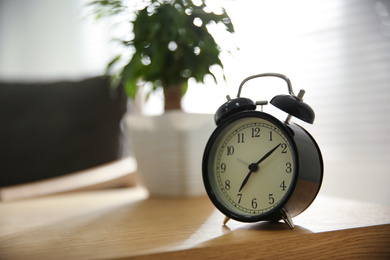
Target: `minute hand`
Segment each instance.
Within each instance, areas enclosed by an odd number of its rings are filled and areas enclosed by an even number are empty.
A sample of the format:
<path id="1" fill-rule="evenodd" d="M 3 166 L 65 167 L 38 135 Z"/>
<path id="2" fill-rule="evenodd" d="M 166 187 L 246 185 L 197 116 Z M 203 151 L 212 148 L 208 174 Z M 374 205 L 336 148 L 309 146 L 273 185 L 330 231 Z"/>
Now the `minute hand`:
<path id="1" fill-rule="evenodd" d="M 266 154 L 258 161 L 255 164 L 256 169 L 255 172 L 257 170 L 257 166 L 268 157 L 282 144 L 280 142 L 278 145 L 271 150 Z M 252 165 L 250 165 L 249 168 L 250 170 L 243 182 L 239 190 L 239 192 L 241 191 L 249 179 L 253 171 L 252 169 Z"/>
<path id="2" fill-rule="evenodd" d="M 278 145 L 271 150 L 260 159 L 256 164 L 258 165 L 273 153 L 281 144 L 280 142 Z"/>

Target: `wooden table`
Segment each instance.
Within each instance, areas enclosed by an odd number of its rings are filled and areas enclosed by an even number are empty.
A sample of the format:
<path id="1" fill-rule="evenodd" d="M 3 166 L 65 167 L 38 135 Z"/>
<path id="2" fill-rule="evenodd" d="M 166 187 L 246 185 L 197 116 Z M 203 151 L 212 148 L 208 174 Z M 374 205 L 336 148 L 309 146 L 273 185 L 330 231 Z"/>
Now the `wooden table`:
<path id="1" fill-rule="evenodd" d="M 168 259 L 237 259 L 281 258 L 342 258 L 361 257 L 365 259 L 379 258 L 390 259 L 390 208 L 320 195 L 309 209 L 293 220 L 297 227 L 291 230 L 283 223 L 274 223 L 266 222 L 247 224 L 230 220 L 225 227 L 222 224 L 224 216 L 216 210 L 207 197 L 187 199 L 148 198 L 147 192 L 141 188 L 120 189 L 71 193 L 18 201 L 0 203 L 0 259 L 143 259 L 147 258 Z"/>

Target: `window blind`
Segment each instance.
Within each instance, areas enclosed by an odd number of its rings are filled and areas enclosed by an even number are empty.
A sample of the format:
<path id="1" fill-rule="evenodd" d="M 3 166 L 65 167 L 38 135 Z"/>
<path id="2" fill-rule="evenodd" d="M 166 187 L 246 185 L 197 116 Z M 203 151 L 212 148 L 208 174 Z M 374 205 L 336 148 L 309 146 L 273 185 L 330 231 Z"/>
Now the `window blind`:
<path id="1" fill-rule="evenodd" d="M 320 138 L 326 152 L 327 159 L 333 161 L 357 161 L 361 163 L 384 163 L 390 156 L 390 115 L 390 39 L 387 33 L 389 24 L 388 2 L 374 1 L 347 1 L 340 1 L 326 11 L 333 14 L 333 19 L 338 23 L 332 23 L 318 31 L 314 30 L 303 34 L 300 40 L 308 53 L 300 69 L 299 81 L 301 85 L 313 86 L 311 101 L 314 105 L 318 116 L 316 127 L 312 130 Z M 332 5 L 328 1 L 324 1 L 322 5 Z"/>
<path id="2" fill-rule="evenodd" d="M 304 99 L 312 107 L 317 115 L 313 126 L 294 120 L 310 132 L 318 142 L 323 153 L 325 165 L 325 175 L 323 189 L 325 193 L 381 203 L 390 204 L 390 192 L 387 185 L 390 181 L 390 171 L 388 165 L 390 152 L 390 1 L 370 0 L 318 0 L 309 1 L 226 1 L 226 8 L 235 25 L 240 49 L 233 57 L 224 57 L 225 71 L 229 84 L 235 88 L 245 76 L 266 72 L 278 72 L 286 75 L 291 79 L 295 93 L 304 88 L 306 92 Z M 273 81 L 258 81 L 244 91 L 247 97 L 260 97 L 268 86 L 274 88 L 266 99 L 280 93 L 286 93 L 284 85 Z M 267 111 L 273 111 L 271 107 L 267 107 Z"/>

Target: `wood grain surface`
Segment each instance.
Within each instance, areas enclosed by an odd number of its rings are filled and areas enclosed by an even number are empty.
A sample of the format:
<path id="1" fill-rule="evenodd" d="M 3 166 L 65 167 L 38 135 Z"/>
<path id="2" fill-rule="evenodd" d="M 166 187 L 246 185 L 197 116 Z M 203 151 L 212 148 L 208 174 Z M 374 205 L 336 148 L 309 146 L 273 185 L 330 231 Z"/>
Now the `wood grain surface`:
<path id="1" fill-rule="evenodd" d="M 326 258 L 342 258 L 349 259 L 354 257 L 386 259 L 390 259 L 390 208 L 371 204 L 320 195 L 309 209 L 293 220 L 297 227 L 291 230 L 282 222 L 275 223 L 265 222 L 248 224 L 230 220 L 226 226 L 222 225 L 225 216 L 216 210 L 207 197 L 181 199 L 165 198 L 150 198 L 143 188 L 133 188 L 83 192 L 63 194 L 25 200 L 0 203 L 0 259 L 154 259 L 215 259 L 246 258 L 250 259 L 273 258 Z"/>

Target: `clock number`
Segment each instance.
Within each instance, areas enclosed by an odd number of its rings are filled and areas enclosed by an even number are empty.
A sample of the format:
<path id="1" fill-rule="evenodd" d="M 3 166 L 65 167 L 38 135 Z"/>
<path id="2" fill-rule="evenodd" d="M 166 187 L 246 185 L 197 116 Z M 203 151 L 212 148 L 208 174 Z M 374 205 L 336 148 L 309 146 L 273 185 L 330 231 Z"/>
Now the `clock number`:
<path id="1" fill-rule="evenodd" d="M 238 195 L 237 193 L 237 197 L 239 197 L 238 204 L 240 204 L 242 196 L 243 195 L 239 193 Z"/>
<path id="2" fill-rule="evenodd" d="M 257 200 L 258 199 L 254 198 L 252 200 L 252 208 L 255 209 L 257 208 L 258 204 L 257 205 Z"/>
<path id="3" fill-rule="evenodd" d="M 227 146 L 227 155 L 233 155 L 234 153 L 234 147 L 232 146 Z"/>
<path id="4" fill-rule="evenodd" d="M 269 194 L 269 204 L 274 204 L 274 199 L 273 196 L 272 198 L 273 194 Z"/>
<path id="5" fill-rule="evenodd" d="M 260 128 L 258 127 L 254 128 L 252 128 L 252 138 L 255 137 L 260 137 Z"/>
<path id="6" fill-rule="evenodd" d="M 270 131 L 270 137 L 269 141 L 273 141 L 272 137 L 272 133 L 274 132 Z"/>
<path id="7" fill-rule="evenodd" d="M 244 133 L 239 133 L 238 136 L 238 143 L 244 143 Z"/>
<path id="8" fill-rule="evenodd" d="M 282 191 L 285 191 L 287 186 L 285 185 L 285 181 L 283 181 L 279 187 L 282 188 Z"/>
<path id="9" fill-rule="evenodd" d="M 285 143 L 281 144 L 282 150 L 281 154 L 282 153 L 287 153 L 287 145 L 288 144 Z"/>
<path id="10" fill-rule="evenodd" d="M 287 162 L 286 165 L 287 169 L 286 167 L 286 173 L 291 173 L 292 171 L 292 167 L 290 166 L 292 166 L 290 162 Z"/>
<path id="11" fill-rule="evenodd" d="M 221 173 L 224 173 L 226 170 L 226 164 L 224 163 L 222 163 L 220 167 L 221 167 Z"/>
<path id="12" fill-rule="evenodd" d="M 230 190 L 230 180 L 226 180 L 225 183 L 225 190 Z"/>

